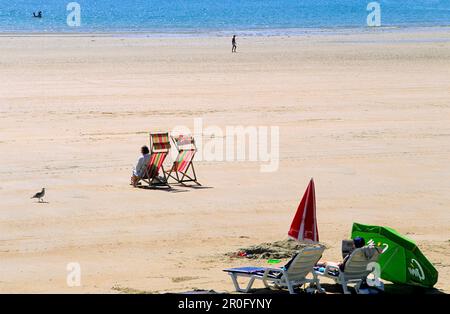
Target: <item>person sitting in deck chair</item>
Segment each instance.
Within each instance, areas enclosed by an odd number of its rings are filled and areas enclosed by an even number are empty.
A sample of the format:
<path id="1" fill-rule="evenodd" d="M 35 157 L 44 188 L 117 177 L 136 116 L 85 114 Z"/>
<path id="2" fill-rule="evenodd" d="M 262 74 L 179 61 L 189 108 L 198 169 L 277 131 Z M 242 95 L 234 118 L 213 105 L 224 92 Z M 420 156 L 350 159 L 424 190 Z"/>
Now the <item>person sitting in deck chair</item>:
<path id="1" fill-rule="evenodd" d="M 351 252 L 346 252 L 344 259 L 341 263 L 325 262 L 327 263 L 317 263 L 314 269 L 315 275 L 329 278 L 334 280 L 336 283 L 341 285 L 345 295 L 351 293 L 348 288 L 349 284 L 354 284 L 354 289 L 357 294 L 364 293 L 368 293 L 367 289 L 361 288 L 366 286 L 367 277 L 377 268 L 375 266 L 381 253 L 380 249 L 372 244 L 366 246 L 363 238 L 358 237 L 353 240 L 353 247 Z M 382 282 L 378 281 L 374 286 L 374 288 L 380 291 L 384 291 L 384 286 Z"/>
<path id="2" fill-rule="evenodd" d="M 353 241 L 353 250 L 352 250 L 346 255 L 341 263 L 329 262 L 317 263 L 315 267 L 314 266 L 315 270 L 324 269 L 329 265 L 338 266 L 341 271 L 345 271 L 345 265 L 354 249 L 359 248 L 361 248 L 365 246 L 365 242 L 364 238 L 360 237 L 356 237 Z"/>
<path id="3" fill-rule="evenodd" d="M 145 175 L 145 170 L 147 166 L 150 159 L 151 154 L 150 156 L 149 148 L 146 146 L 142 146 L 141 148 L 141 152 L 142 156 L 139 158 L 136 166 L 133 170 L 131 178 L 131 183 L 135 188 L 141 178 Z"/>

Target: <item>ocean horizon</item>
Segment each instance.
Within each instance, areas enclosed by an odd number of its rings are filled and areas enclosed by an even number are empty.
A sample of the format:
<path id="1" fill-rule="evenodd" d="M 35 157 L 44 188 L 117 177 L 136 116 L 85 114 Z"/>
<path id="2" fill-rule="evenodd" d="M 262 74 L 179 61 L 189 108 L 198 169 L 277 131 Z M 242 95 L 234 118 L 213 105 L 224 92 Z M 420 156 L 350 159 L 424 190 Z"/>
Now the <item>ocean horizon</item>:
<path id="1" fill-rule="evenodd" d="M 370 12 L 367 7 L 372 1 L 291 0 L 223 0 L 219 1 L 203 0 L 126 0 L 120 1 L 80 0 L 76 1 L 80 8 L 79 25 L 70 27 L 67 22 L 68 12 L 67 5 L 72 1 L 50 0 L 27 1 L 23 0 L 12 1 L 0 0 L 0 33 L 105 33 L 142 32 L 152 34 L 182 34 L 186 35 L 207 34 L 226 35 L 233 33 L 249 35 L 282 35 L 296 34 L 310 30 L 372 29 L 367 24 L 367 17 Z M 376 2 L 380 4 L 381 28 L 388 29 L 418 27 L 450 27 L 450 0 L 433 0 L 411 1 L 381 0 Z M 42 18 L 33 17 L 33 12 L 42 11 Z"/>

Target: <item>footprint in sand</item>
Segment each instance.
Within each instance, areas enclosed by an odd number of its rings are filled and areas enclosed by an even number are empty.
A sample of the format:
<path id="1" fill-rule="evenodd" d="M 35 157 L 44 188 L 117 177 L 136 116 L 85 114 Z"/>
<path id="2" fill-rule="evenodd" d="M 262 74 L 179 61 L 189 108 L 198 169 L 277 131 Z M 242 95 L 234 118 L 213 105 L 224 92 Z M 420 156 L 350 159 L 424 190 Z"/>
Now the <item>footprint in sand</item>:
<path id="1" fill-rule="evenodd" d="M 192 280 L 199 279 L 199 277 L 183 276 L 181 277 L 173 277 L 171 278 L 172 282 L 176 283 L 181 282 L 188 281 Z"/>

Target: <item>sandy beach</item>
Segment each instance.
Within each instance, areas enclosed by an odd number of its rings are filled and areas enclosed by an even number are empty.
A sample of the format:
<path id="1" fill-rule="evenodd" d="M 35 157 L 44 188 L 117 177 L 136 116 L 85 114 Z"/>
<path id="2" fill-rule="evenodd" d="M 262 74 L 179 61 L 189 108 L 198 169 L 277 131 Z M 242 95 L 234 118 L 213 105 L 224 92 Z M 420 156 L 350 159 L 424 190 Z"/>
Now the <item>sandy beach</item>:
<path id="1" fill-rule="evenodd" d="M 0 35 L 0 292 L 62 293 L 179 292 L 197 288 L 232 292 L 233 286 L 223 267 L 267 264 L 266 260 L 231 259 L 224 255 L 243 246 L 285 239 L 293 216 L 310 178 L 315 179 L 320 240 L 328 246 L 323 258 L 339 261 L 341 240 L 349 237 L 353 222 L 390 226 L 414 240 L 439 271 L 438 291 L 450 293 L 450 32 L 431 29 L 425 31 L 324 34 L 284 37 L 238 37 L 238 53 L 231 54 L 230 37 L 174 38 L 135 36 L 38 36 Z M 169 131 L 180 124 L 193 129 L 195 119 L 200 118 L 205 126 L 278 126 L 280 134 L 279 169 L 275 172 L 261 172 L 259 161 L 200 161 L 196 163 L 197 175 L 204 188 L 175 187 L 173 192 L 136 189 L 129 186 L 129 176 L 150 131 Z M 75 261 L 81 265 L 81 287 L 69 287 L 66 282 L 67 264 Z M 43 187 L 47 189 L 46 204 L 29 198 Z"/>

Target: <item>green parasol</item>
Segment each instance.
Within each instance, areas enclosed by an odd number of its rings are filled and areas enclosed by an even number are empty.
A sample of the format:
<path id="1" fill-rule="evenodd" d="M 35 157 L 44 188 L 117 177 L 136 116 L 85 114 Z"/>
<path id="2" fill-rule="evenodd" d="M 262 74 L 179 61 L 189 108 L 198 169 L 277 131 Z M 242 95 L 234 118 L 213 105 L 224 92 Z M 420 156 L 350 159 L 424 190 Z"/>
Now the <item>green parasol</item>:
<path id="1" fill-rule="evenodd" d="M 352 238 L 361 237 L 365 239 L 367 244 L 373 244 L 382 248 L 382 253 L 378 259 L 381 269 L 381 278 L 396 283 L 421 286 L 430 288 L 437 282 L 438 276 L 438 272 L 422 253 L 414 242 L 393 229 L 387 227 L 366 225 L 354 223 L 352 229 Z"/>

